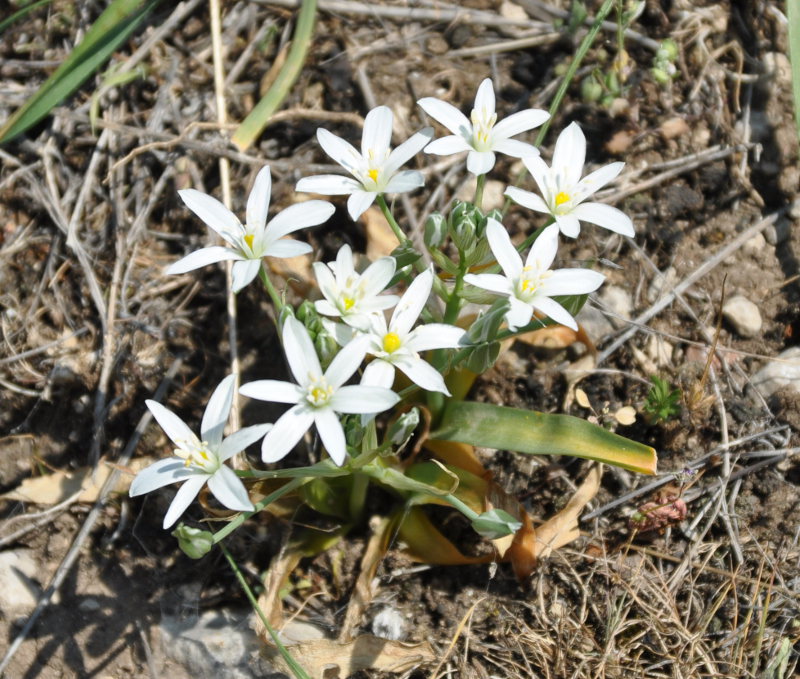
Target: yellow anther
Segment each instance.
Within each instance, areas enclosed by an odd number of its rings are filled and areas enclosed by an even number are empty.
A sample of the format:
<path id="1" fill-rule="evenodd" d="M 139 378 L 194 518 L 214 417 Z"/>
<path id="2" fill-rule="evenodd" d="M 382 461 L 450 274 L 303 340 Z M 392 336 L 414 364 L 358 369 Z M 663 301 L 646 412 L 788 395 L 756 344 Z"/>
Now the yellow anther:
<path id="1" fill-rule="evenodd" d="M 522 282 L 522 291 L 526 292 L 535 290 L 536 286 L 534 282 L 529 279 L 524 279 Z"/>
<path id="2" fill-rule="evenodd" d="M 321 387 L 316 387 L 312 389 L 311 395 L 313 400 L 317 402 L 323 400 L 326 396 L 326 390 Z"/>
<path id="3" fill-rule="evenodd" d="M 249 234 L 244 236 L 244 240 L 248 246 L 252 251 L 253 248 L 254 238 L 254 234 Z"/>
<path id="4" fill-rule="evenodd" d="M 347 312 L 348 311 L 355 305 L 355 301 L 354 299 L 349 297 L 345 297 L 343 300 L 344 308 Z"/>
<path id="5" fill-rule="evenodd" d="M 559 206 L 569 201 L 571 196 L 565 192 L 559 192 L 555 198 L 555 206 Z"/>
<path id="6" fill-rule="evenodd" d="M 395 332 L 390 332 L 385 335 L 383 339 L 383 349 L 388 353 L 392 353 L 398 349 L 399 349 L 402 343 L 400 337 Z"/>
<path id="7" fill-rule="evenodd" d="M 376 183 L 377 183 L 379 174 L 379 173 L 378 169 L 374 169 L 374 168 L 367 171 L 367 174 L 372 181 Z"/>

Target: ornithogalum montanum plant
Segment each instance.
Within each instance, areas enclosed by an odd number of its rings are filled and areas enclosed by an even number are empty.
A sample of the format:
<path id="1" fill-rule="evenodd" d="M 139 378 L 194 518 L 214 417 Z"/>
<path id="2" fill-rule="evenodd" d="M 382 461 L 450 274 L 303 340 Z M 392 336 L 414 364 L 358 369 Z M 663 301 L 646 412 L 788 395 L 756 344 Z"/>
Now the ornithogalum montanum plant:
<path id="1" fill-rule="evenodd" d="M 322 543 L 311 525 L 323 514 L 340 528 L 324 532 L 326 545 L 365 519 L 370 487 L 379 487 L 387 516 L 385 545 L 397 535 L 416 558 L 437 563 L 470 562 L 424 513 L 426 504 L 447 505 L 465 516 L 480 536 L 497 541 L 494 559 L 510 561 L 521 578 L 537 560 L 535 539 L 498 540 L 531 528 L 531 517 L 494 481 L 472 447 L 504 448 L 522 453 L 574 455 L 646 473 L 655 472 L 655 451 L 578 418 L 464 400 L 474 379 L 494 364 L 506 339 L 555 323 L 578 330 L 575 313 L 605 279 L 601 269 L 557 268 L 560 233 L 577 237 L 580 219 L 632 236 L 632 221 L 617 208 L 585 200 L 621 170 L 619 163 L 583 175 L 585 139 L 575 123 L 559 136 L 550 168 L 528 141 L 513 138 L 542 124 L 549 115 L 531 108 L 497 121 L 497 105 L 491 81 L 481 83 L 469 118 L 451 105 L 426 97 L 418 103 L 427 114 L 445 125 L 454 134 L 435 141 L 427 127 L 391 151 L 392 113 L 381 105 L 366 114 L 360 151 L 325 128 L 316 133 L 323 150 L 350 174 L 301 178 L 297 190 L 327 195 L 347 195 L 348 214 L 355 220 L 376 200 L 401 245 L 371 263 L 344 244 L 337 252 L 315 251 L 310 298 L 296 301 L 290 288 L 264 265 L 264 258 L 292 256 L 313 251 L 307 244 L 284 236 L 323 223 L 334 214 L 333 204 L 319 200 L 299 201 L 267 220 L 271 188 L 269 168 L 259 170 L 248 200 L 244 225 L 215 198 L 191 189 L 179 192 L 188 207 L 227 242 L 194 252 L 171 266 L 168 273 L 181 273 L 221 260 L 234 260 L 234 289 L 239 291 L 259 275 L 274 308 L 270 314 L 282 349 L 260 349 L 239 394 L 269 405 L 273 422 L 249 426 L 222 438 L 233 397 L 234 376 L 226 377 L 211 397 L 198 438 L 172 412 L 152 401 L 147 405 L 175 445 L 175 454 L 137 475 L 131 493 L 139 495 L 175 482 L 183 483 L 164 520 L 170 526 L 206 484 L 222 506 L 240 512 L 275 508 L 276 514 L 297 517 L 296 549 L 308 554 Z M 467 171 L 479 175 L 475 201 L 454 201 L 426 219 L 423 238 L 414 241 L 383 195 L 420 189 L 424 184 L 423 171 L 400 169 L 423 149 L 436 155 L 465 151 Z M 511 228 L 500 210 L 484 213 L 480 201 L 485 174 L 495 166 L 496 152 L 522 158 L 542 195 L 511 187 L 507 192 L 515 201 L 547 215 L 526 234 Z M 213 534 L 182 526 L 177 531 L 188 554 L 199 556 L 245 521 L 246 513 Z M 225 460 L 261 439 L 261 459 L 241 455 L 234 470 Z M 348 241 L 348 224 L 337 223 L 330 232 Z"/>

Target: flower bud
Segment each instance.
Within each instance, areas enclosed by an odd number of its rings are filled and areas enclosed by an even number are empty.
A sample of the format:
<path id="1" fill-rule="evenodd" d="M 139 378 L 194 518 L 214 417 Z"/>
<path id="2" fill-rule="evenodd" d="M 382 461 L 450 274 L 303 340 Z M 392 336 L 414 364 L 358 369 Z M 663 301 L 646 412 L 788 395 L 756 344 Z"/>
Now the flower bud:
<path id="1" fill-rule="evenodd" d="M 443 214 L 437 212 L 429 216 L 425 223 L 424 230 L 424 241 L 426 246 L 430 249 L 438 249 L 445 243 L 447 236 L 447 221 Z"/>
<path id="2" fill-rule="evenodd" d="M 211 532 L 188 526 L 181 522 L 176 529 L 170 534 L 178 539 L 180 549 L 188 556 L 193 559 L 199 559 L 209 552 L 213 546 L 213 536 Z"/>

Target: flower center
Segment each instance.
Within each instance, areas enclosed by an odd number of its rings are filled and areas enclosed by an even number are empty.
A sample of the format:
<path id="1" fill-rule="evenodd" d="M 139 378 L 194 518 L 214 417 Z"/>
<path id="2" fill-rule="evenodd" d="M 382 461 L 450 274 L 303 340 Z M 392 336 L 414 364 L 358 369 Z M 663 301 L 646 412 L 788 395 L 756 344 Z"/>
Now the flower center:
<path id="1" fill-rule="evenodd" d="M 311 381 L 307 388 L 306 400 L 314 407 L 321 407 L 326 405 L 334 393 L 334 389 L 327 382 L 324 377 L 320 377 Z"/>
<path id="2" fill-rule="evenodd" d="M 378 169 L 372 168 L 367 171 L 367 174 L 371 180 L 377 184 L 378 181 L 379 171 Z"/>
<path id="3" fill-rule="evenodd" d="M 349 311 L 355 304 L 355 299 L 351 297 L 344 297 L 342 301 L 343 301 L 344 310 Z"/>
<path id="4" fill-rule="evenodd" d="M 570 196 L 568 193 L 561 191 L 555 197 L 555 206 L 558 207 L 570 201 Z"/>
<path id="5" fill-rule="evenodd" d="M 244 240 L 245 242 L 251 250 L 252 252 L 253 248 L 254 239 L 255 235 L 253 234 L 248 234 L 244 236 Z"/>
<path id="6" fill-rule="evenodd" d="M 392 353 L 401 348 L 402 342 L 398 334 L 393 332 L 390 332 L 383 336 L 383 350 L 388 353 Z"/>
<path id="7" fill-rule="evenodd" d="M 497 119 L 496 113 L 487 116 L 487 111 L 478 111 L 473 109 L 471 113 L 471 121 L 473 125 L 473 142 L 476 150 L 483 151 L 491 151 L 491 146 L 490 142 L 491 136 L 491 131 Z"/>
<path id="8" fill-rule="evenodd" d="M 186 468 L 193 466 L 210 473 L 216 470 L 219 466 L 219 462 L 216 456 L 208 450 L 208 442 L 204 441 L 199 443 L 192 441 L 181 441 L 177 442 L 179 447 L 174 450 L 174 455 L 184 460 Z"/>
<path id="9" fill-rule="evenodd" d="M 539 266 L 528 265 L 524 267 L 522 275 L 518 281 L 519 298 L 527 302 L 532 300 L 543 281 L 552 275 L 552 270 L 548 270 L 542 271 Z"/>

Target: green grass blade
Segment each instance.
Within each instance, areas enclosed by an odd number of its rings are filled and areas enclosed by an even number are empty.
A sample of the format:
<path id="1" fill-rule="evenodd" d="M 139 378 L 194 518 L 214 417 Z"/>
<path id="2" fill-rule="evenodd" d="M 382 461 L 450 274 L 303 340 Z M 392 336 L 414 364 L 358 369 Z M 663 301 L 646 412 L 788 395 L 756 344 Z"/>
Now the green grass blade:
<path id="1" fill-rule="evenodd" d="M 294 37 L 285 63 L 272 86 L 234 133 L 231 140 L 241 151 L 246 150 L 262 132 L 271 117 L 283 102 L 301 71 L 311 42 L 314 26 L 317 1 L 313 0 L 302 0 Z"/>
<path id="2" fill-rule="evenodd" d="M 800 140 L 800 2 L 797 0 L 787 0 L 788 35 L 789 39 L 789 54 L 790 58 L 794 109 L 796 126 L 798 137 Z"/>
<path id="3" fill-rule="evenodd" d="M 0 129 L 0 145 L 21 134 L 44 118 L 57 105 L 81 86 L 85 80 L 103 64 L 111 55 L 131 34 L 159 0 L 114 0 L 91 27 L 80 44 L 75 47 L 64 62 L 26 103 L 16 111 Z"/>
<path id="4" fill-rule="evenodd" d="M 9 26 L 26 15 L 33 10 L 44 5 L 50 4 L 53 0 L 39 0 L 28 5 L 22 8 L 0 22 L 0 33 Z"/>
<path id="5" fill-rule="evenodd" d="M 642 473 L 655 474 L 657 461 L 655 450 L 648 446 L 629 440 L 579 418 L 567 415 L 547 414 L 484 403 L 451 401 L 446 407 L 437 430 L 430 434 L 430 439 L 460 442 L 480 446 L 532 454 L 557 454 L 586 458 Z"/>

